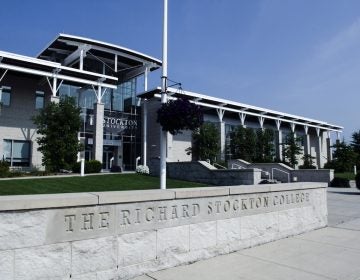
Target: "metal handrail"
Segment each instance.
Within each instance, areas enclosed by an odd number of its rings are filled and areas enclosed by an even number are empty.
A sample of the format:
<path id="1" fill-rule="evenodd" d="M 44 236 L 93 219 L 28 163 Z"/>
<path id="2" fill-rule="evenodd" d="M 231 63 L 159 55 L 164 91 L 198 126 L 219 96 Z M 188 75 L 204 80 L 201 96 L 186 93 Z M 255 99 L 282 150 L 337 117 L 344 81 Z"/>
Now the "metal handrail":
<path id="1" fill-rule="evenodd" d="M 233 163 L 232 162 L 231 169 L 246 169 L 246 168 L 240 165 Z"/>
<path id="2" fill-rule="evenodd" d="M 222 169 L 227 169 L 227 168 L 217 163 L 213 163 L 213 166 L 215 167 L 219 166 L 218 167 Z"/>
<path id="3" fill-rule="evenodd" d="M 276 170 L 286 174 L 288 178 L 288 183 L 290 183 L 290 173 L 280 169 L 276 168 L 272 168 L 272 179 L 274 179 L 274 170 Z"/>

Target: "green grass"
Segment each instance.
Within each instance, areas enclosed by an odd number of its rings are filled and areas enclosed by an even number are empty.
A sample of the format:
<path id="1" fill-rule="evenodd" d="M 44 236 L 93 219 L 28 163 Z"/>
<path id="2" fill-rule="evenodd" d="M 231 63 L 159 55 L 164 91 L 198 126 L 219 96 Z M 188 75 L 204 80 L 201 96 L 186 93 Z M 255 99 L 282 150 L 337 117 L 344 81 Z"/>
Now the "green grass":
<path id="1" fill-rule="evenodd" d="M 0 180 L 0 195 L 13 195 L 36 194 L 64 193 L 83 192 L 121 191 L 132 190 L 159 189 L 160 181 L 158 177 L 149 176 L 137 174 L 112 174 L 110 175 L 97 175 L 81 177 L 30 179 Z M 167 179 L 167 188 L 180 188 L 199 187 L 206 186 L 203 184 L 171 179 Z"/>
<path id="2" fill-rule="evenodd" d="M 335 172 L 334 177 L 337 177 L 350 180 L 355 180 L 355 174 L 350 172 L 346 172 L 344 173 L 336 173 Z"/>

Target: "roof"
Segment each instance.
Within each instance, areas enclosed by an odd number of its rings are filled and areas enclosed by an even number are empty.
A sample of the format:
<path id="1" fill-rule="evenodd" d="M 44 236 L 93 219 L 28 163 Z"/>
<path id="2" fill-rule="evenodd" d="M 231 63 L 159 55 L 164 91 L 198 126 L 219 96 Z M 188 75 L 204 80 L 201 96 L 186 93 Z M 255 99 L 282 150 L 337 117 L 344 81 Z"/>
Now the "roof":
<path id="1" fill-rule="evenodd" d="M 116 84 L 118 80 L 116 77 L 109 76 L 92 72 L 77 69 L 64 66 L 59 63 L 49 61 L 2 51 L 0 51 L 0 69 L 11 71 L 18 72 L 39 76 L 51 78 L 56 76 L 58 79 L 65 80 L 70 82 L 91 85 L 98 85 L 100 84 L 105 87 L 116 88 Z"/>
<path id="2" fill-rule="evenodd" d="M 160 60 L 148 55 L 117 45 L 101 41 L 83 37 L 60 33 L 57 37 L 46 46 L 45 49 L 40 52 L 37 57 L 58 62 L 62 61 L 68 56 L 79 48 L 79 46 L 86 46 L 96 56 L 107 59 L 114 59 L 114 55 L 117 55 L 119 63 L 124 65 L 124 67 L 133 67 L 138 65 L 149 64 L 151 65 L 150 71 L 161 67 L 162 63 Z"/>
<path id="3" fill-rule="evenodd" d="M 292 123 L 332 131 L 342 131 L 343 127 L 325 122 L 296 115 L 281 112 L 260 107 L 258 107 L 242 103 L 219 98 L 209 96 L 188 91 L 185 91 L 172 88 L 168 88 L 168 95 L 172 98 L 185 98 L 198 105 L 205 107 L 217 109 L 223 109 L 226 111 L 237 113 L 243 113 L 247 115 L 258 117 L 262 117 L 265 119 L 279 120 L 282 122 Z M 161 88 L 159 87 L 138 95 L 138 97 L 147 98 L 160 97 L 161 92 Z"/>

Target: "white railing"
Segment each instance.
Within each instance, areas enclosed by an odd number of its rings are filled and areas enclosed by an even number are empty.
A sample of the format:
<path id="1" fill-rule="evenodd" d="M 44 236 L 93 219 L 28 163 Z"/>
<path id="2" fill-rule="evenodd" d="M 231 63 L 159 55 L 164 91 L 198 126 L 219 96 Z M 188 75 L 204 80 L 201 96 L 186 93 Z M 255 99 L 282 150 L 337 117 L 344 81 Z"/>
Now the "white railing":
<path id="1" fill-rule="evenodd" d="M 227 169 L 227 168 L 217 163 L 213 163 L 213 166 L 219 169 L 219 168 L 222 169 Z"/>
<path id="2" fill-rule="evenodd" d="M 234 163 L 231 165 L 231 169 L 246 169 L 246 168 L 240 165 Z"/>
<path id="3" fill-rule="evenodd" d="M 290 183 L 290 173 L 280 169 L 276 168 L 272 168 L 271 172 L 272 178 L 273 180 L 274 178 L 274 171 L 278 171 L 286 174 L 288 179 L 288 183 Z"/>

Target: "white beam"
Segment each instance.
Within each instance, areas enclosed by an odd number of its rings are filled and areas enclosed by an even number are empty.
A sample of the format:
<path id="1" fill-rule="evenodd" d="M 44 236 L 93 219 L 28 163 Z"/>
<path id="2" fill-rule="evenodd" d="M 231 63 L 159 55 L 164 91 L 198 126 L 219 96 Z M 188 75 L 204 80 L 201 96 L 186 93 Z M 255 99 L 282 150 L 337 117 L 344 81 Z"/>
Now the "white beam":
<path id="1" fill-rule="evenodd" d="M 238 112 L 241 123 L 242 126 L 246 126 L 245 125 L 246 114 L 243 112 L 239 112 L 239 114 Z"/>
<path id="2" fill-rule="evenodd" d="M 31 69 L 23 67 L 16 66 L 0 63 L 0 68 L 2 69 L 6 69 L 19 72 L 36 75 L 46 77 L 52 78 L 56 77 L 56 78 L 61 80 L 74 82 L 84 84 L 96 86 L 100 85 L 102 87 L 115 89 L 118 88 L 114 85 L 109 84 L 97 81 L 93 81 L 85 79 L 68 76 L 60 74 L 54 73 L 38 70 Z"/>
<path id="3" fill-rule="evenodd" d="M 225 111 L 224 109 L 218 108 L 217 111 L 218 116 L 219 120 L 219 122 L 222 122 L 223 120 L 223 118 Z"/>
<path id="4" fill-rule="evenodd" d="M 290 122 L 291 129 L 292 133 L 295 133 L 295 129 L 296 125 L 294 122 Z"/>
<path id="5" fill-rule="evenodd" d="M 264 129 L 264 126 L 263 128 L 264 124 L 264 120 L 265 120 L 264 116 L 260 115 L 259 117 L 258 115 L 258 118 L 261 129 Z"/>
<path id="6" fill-rule="evenodd" d="M 281 120 L 279 119 L 275 119 L 277 130 L 280 131 L 281 124 Z"/>
<path id="7" fill-rule="evenodd" d="M 2 76 L 0 78 L 0 82 L 3 80 L 8 71 L 8 69 L 6 69 Z"/>

